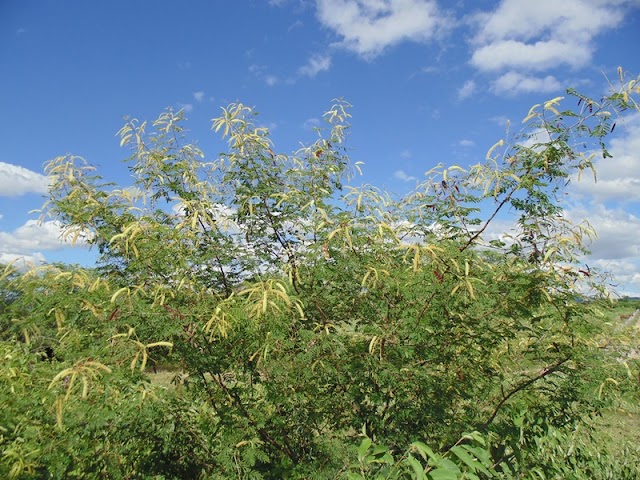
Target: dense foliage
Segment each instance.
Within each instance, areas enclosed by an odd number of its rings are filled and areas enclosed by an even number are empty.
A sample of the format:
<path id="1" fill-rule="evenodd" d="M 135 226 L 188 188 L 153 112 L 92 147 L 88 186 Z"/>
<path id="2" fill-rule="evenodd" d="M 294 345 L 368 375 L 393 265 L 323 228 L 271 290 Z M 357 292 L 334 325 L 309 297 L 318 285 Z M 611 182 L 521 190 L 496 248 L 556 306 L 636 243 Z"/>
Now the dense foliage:
<path id="1" fill-rule="evenodd" d="M 347 186 L 359 165 L 350 165 L 344 144 L 349 127 L 349 104 L 337 100 L 326 114 L 316 142 L 290 155 L 276 153 L 267 129 L 256 126 L 251 108 L 232 103 L 212 125 L 229 142 L 229 151 L 212 162 L 184 136 L 182 112 L 167 111 L 151 124 L 130 120 L 119 132 L 122 145 L 131 149 L 132 187 L 106 185 L 90 164 L 75 156 L 58 157 L 47 164 L 51 192 L 42 214 L 58 219 L 69 242 L 88 241 L 101 255 L 96 269 L 47 264 L 25 272 L 7 265 L 0 286 L 1 364 L 0 369 L 0 476 L 12 478 L 424 478 L 638 478 L 633 458 L 606 450 L 593 419 L 605 408 L 638 398 L 637 364 L 613 338 L 631 334 L 603 322 L 604 291 L 596 272 L 578 263 L 592 232 L 587 224 L 573 225 L 565 219 L 559 199 L 567 183 L 592 166 L 594 156 L 610 156 L 603 141 L 623 115 L 637 110 L 638 81 L 623 82 L 619 90 L 599 102 L 568 90 L 577 108 L 563 110 L 561 97 L 531 108 L 523 130 L 496 143 L 483 162 L 468 168 L 438 166 L 411 192 L 398 200 L 372 186 Z M 516 220 L 513 230 L 501 232 L 493 225 L 507 213 Z M 152 381 L 156 370 L 174 372 L 171 385 Z"/>

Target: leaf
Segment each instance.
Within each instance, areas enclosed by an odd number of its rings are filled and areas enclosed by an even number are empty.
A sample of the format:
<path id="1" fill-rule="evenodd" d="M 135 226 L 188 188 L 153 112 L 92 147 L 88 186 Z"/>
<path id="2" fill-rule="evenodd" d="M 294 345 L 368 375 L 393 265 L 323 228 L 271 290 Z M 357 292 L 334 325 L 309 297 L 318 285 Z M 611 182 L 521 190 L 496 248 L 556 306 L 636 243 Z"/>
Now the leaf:
<path id="1" fill-rule="evenodd" d="M 102 370 L 107 373 L 111 373 L 112 371 L 109 367 L 99 362 L 95 361 L 87 361 L 82 363 L 85 366 L 92 367 L 96 369 Z"/>
<path id="2" fill-rule="evenodd" d="M 451 448 L 450 452 L 451 451 L 470 468 L 474 473 L 478 468 L 479 462 L 460 446 L 459 445 Z"/>
<path id="3" fill-rule="evenodd" d="M 158 346 L 164 346 L 169 348 L 173 348 L 173 344 L 172 342 L 164 341 L 158 341 L 160 342 L 155 342 L 147 344 L 146 347 L 148 348 L 152 348 Z"/>
<path id="4" fill-rule="evenodd" d="M 467 288 L 472 299 L 476 299 L 473 286 L 470 280 L 467 279 L 465 282 L 467 286 Z"/>
<path id="5" fill-rule="evenodd" d="M 379 337 L 377 336 L 373 336 L 369 344 L 368 349 L 369 354 L 373 355 L 373 352 L 377 343 L 379 342 Z"/>
<path id="6" fill-rule="evenodd" d="M 406 461 L 411 467 L 415 475 L 413 478 L 419 480 L 426 479 L 427 477 L 424 472 L 424 468 L 420 462 L 415 458 L 410 453 L 406 459 Z"/>
<path id="7" fill-rule="evenodd" d="M 69 368 L 65 369 L 60 372 L 53 378 L 48 387 L 48 389 L 50 389 L 55 385 L 58 380 L 71 374 L 72 370 L 72 368 Z"/>
<path id="8" fill-rule="evenodd" d="M 140 352 L 137 352 L 134 356 L 130 365 L 130 368 L 132 372 L 135 370 L 136 365 L 139 358 Z"/>
<path id="9" fill-rule="evenodd" d="M 492 467 L 493 463 L 489 451 L 484 449 L 480 447 L 475 447 L 468 445 L 462 445 L 462 448 L 467 451 L 472 455 L 478 460 L 477 468 L 487 475 L 491 477 L 491 472 L 485 467 Z"/>
<path id="10" fill-rule="evenodd" d="M 367 479 L 358 473 L 352 472 L 348 472 L 347 474 L 347 478 L 350 480 L 367 480 Z"/>
<path id="11" fill-rule="evenodd" d="M 438 468 L 429 472 L 427 477 L 431 480 L 458 480 L 460 471 L 457 472 L 446 468 Z"/>
<path id="12" fill-rule="evenodd" d="M 360 462 L 364 462 L 366 458 L 366 455 L 368 450 L 371 446 L 372 445 L 372 441 L 369 437 L 365 437 L 358 448 L 358 458 Z"/>
<path id="13" fill-rule="evenodd" d="M 81 396 L 81 398 L 85 398 L 88 396 L 89 386 L 86 376 L 84 376 L 81 378 L 83 385 Z"/>
<path id="14" fill-rule="evenodd" d="M 63 397 L 58 397 L 55 402 L 56 417 L 56 421 L 58 428 L 62 429 L 63 427 L 63 410 L 64 402 Z"/>
<path id="15" fill-rule="evenodd" d="M 111 303 L 115 303 L 116 299 L 122 294 L 126 291 L 128 295 L 130 292 L 130 291 L 128 287 L 122 287 L 113 294 L 110 300 Z"/>
<path id="16" fill-rule="evenodd" d="M 495 149 L 503 146 L 504 145 L 504 141 L 505 140 L 501 139 L 490 148 L 486 155 L 486 159 L 488 160 L 491 159 L 491 155 Z"/>
<path id="17" fill-rule="evenodd" d="M 411 443 L 411 448 L 418 452 L 424 460 L 429 460 L 431 459 L 436 460 L 440 460 L 441 456 L 434 453 L 430 447 L 424 443 L 419 441 Z"/>

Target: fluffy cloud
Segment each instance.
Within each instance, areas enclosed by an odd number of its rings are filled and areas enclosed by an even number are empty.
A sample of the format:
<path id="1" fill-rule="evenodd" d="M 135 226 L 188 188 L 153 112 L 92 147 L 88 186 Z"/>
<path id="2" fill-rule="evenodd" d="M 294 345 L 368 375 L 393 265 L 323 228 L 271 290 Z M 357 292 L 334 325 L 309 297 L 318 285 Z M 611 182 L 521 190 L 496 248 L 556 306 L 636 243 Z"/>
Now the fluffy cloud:
<path id="1" fill-rule="evenodd" d="M 491 90 L 492 92 L 499 95 L 514 95 L 522 93 L 527 93 L 536 92 L 547 93 L 562 90 L 562 85 L 556 78 L 550 75 L 542 78 L 529 75 L 526 75 L 515 72 L 509 72 L 492 81 Z"/>
<path id="2" fill-rule="evenodd" d="M 624 19 L 627 7 L 639 5 L 637 0 L 541 0 L 534 2 L 524 2 L 520 0 L 501 0 L 495 10 L 476 14 L 471 18 L 477 29 L 471 41 L 472 46 L 471 65 L 483 72 L 502 75 L 493 82 L 492 90 L 495 94 L 539 92 L 543 93 L 559 89 L 560 83 L 552 76 L 532 76 L 531 72 L 541 72 L 561 66 L 577 69 L 587 66 L 592 60 L 597 36 L 619 25 Z"/>
<path id="3" fill-rule="evenodd" d="M 524 2 L 520 0 L 502 0 L 494 11 L 477 15 L 476 19 L 481 27 L 476 37 L 477 41 L 488 43 L 508 38 L 520 38 L 526 41 L 533 40 L 543 34 L 550 37 L 568 41 L 572 39 L 586 41 L 592 40 L 594 36 L 606 29 L 614 27 L 623 20 L 624 14 L 623 6 L 635 2 L 610 0 L 565 0 L 561 2 L 554 0 L 539 0 L 535 2 Z"/>
<path id="4" fill-rule="evenodd" d="M 601 202 L 611 200 L 627 202 L 640 201 L 640 113 L 627 119 L 624 124 L 618 125 L 616 129 L 617 136 L 609 142 L 609 148 L 612 158 L 604 159 L 598 154 L 594 163 L 597 174 L 595 183 L 590 172 L 585 173 L 580 181 L 575 175 L 571 184 L 571 192 L 580 195 L 587 195 Z"/>
<path id="5" fill-rule="evenodd" d="M 640 258 L 640 218 L 632 213 L 619 208 L 614 209 L 608 208 L 601 204 L 588 204 L 567 209 L 566 217 L 574 223 L 578 223 L 586 218 L 597 234 L 590 247 L 591 252 L 591 258 L 603 260 Z"/>
<path id="6" fill-rule="evenodd" d="M 205 94 L 204 91 L 196 91 L 198 92 L 194 92 L 193 95 L 194 99 L 198 102 L 202 102 Z"/>
<path id="7" fill-rule="evenodd" d="M 64 244 L 61 239 L 61 229 L 59 223 L 55 221 L 49 221 L 41 223 L 34 220 L 29 220 L 23 225 L 12 232 L 0 232 L 0 253 L 5 254 L 23 254 L 28 252 L 46 250 L 57 250 L 63 248 Z"/>
<path id="8" fill-rule="evenodd" d="M 23 270 L 28 268 L 33 265 L 37 265 L 41 264 L 45 262 L 45 256 L 41 253 L 36 253 L 32 255 L 12 254 L 4 253 L 0 253 L 0 264 L 8 264 L 12 263 L 16 268 Z"/>
<path id="9" fill-rule="evenodd" d="M 342 38 L 339 45 L 365 58 L 372 58 L 382 53 L 386 48 L 406 41 L 423 42 L 431 39 L 448 26 L 448 21 L 434 0 L 317 0 L 317 16 L 320 22 Z"/>
<path id="10" fill-rule="evenodd" d="M 600 204 L 590 203 L 568 206 L 564 213 L 566 219 L 575 225 L 588 221 L 595 231 L 597 236 L 589 244 L 589 239 L 585 237 L 585 243 L 591 253 L 581 259 L 581 263 L 597 268 L 601 271 L 606 272 L 612 280 L 615 292 L 621 295 L 640 296 L 640 217 L 620 208 L 607 208 Z M 520 234 L 515 218 L 495 218 L 482 236 L 485 241 L 500 240 L 510 246 L 514 236 Z"/>
<path id="11" fill-rule="evenodd" d="M 503 0 L 494 11 L 476 15 L 479 29 L 473 43 L 481 46 L 473 53 L 472 65 L 484 70 L 517 67 L 540 70 L 554 65 L 561 64 L 577 67 L 586 65 L 591 59 L 595 37 L 604 31 L 618 25 L 624 18 L 623 2 L 595 0 L 566 0 L 562 2 L 555 0 L 541 0 L 534 2 L 523 2 L 519 0 Z"/>
<path id="12" fill-rule="evenodd" d="M 25 263 L 34 263 L 36 264 L 44 262 L 45 258 L 42 252 L 49 251 L 56 251 L 71 246 L 62 240 L 62 231 L 60 223 L 56 221 L 39 222 L 35 220 L 28 220 L 25 224 L 11 232 L 0 232 L 0 263 L 7 263 L 19 259 L 19 266 Z M 83 246 L 87 243 L 81 238 L 77 241 L 76 246 Z"/>
<path id="13" fill-rule="evenodd" d="M 29 193 L 46 193 L 48 189 L 48 181 L 46 176 L 37 173 L 20 166 L 2 162 L 0 162 L 0 196 L 8 196 L 6 197 L 18 196 Z"/>
<path id="14" fill-rule="evenodd" d="M 540 41 L 530 44 L 521 41 L 509 40 L 502 40 L 482 47 L 474 51 L 470 63 L 481 71 L 498 71 L 507 68 L 518 68 L 526 70 L 544 70 L 564 63 L 572 67 L 579 67 L 585 65 L 590 59 L 592 55 L 592 48 L 586 44 L 576 44 L 554 40 Z"/>
<path id="15" fill-rule="evenodd" d="M 299 75 L 307 76 L 311 78 L 315 77 L 318 73 L 329 70 L 331 63 L 331 56 L 327 55 L 321 55 L 315 54 L 308 60 L 307 64 L 301 67 L 298 71 Z"/>
<path id="16" fill-rule="evenodd" d="M 322 125 L 322 121 L 318 118 L 309 118 L 304 121 L 304 122 L 302 126 L 305 130 L 312 130 L 318 128 Z"/>
<path id="17" fill-rule="evenodd" d="M 591 266 L 594 266 L 609 273 L 612 277 L 616 292 L 620 294 L 635 295 L 640 294 L 640 218 L 636 215 L 621 208 L 608 208 L 600 204 L 592 203 L 567 209 L 566 217 L 574 223 L 587 219 L 596 232 L 598 237 L 588 246 L 592 253 L 584 261 Z"/>
<path id="18" fill-rule="evenodd" d="M 408 175 L 407 173 L 402 170 L 398 170 L 393 173 L 393 177 L 397 179 L 405 182 L 409 182 L 416 181 L 418 177 Z"/>
<path id="19" fill-rule="evenodd" d="M 631 296 L 640 297 L 640 261 L 620 260 L 612 260 L 604 259 L 593 261 L 589 266 L 596 267 L 602 271 L 608 272 L 613 277 L 614 289 L 618 294 Z"/>
<path id="20" fill-rule="evenodd" d="M 279 80 L 277 76 L 273 75 L 266 75 L 264 78 L 265 83 L 269 86 L 274 86 L 278 84 Z"/>
<path id="21" fill-rule="evenodd" d="M 251 64 L 248 69 L 250 73 L 257 78 L 263 81 L 266 85 L 271 87 L 276 85 L 280 82 L 280 78 L 277 76 L 269 73 L 269 68 L 265 65 Z"/>
<path id="22" fill-rule="evenodd" d="M 465 99 L 471 96 L 475 93 L 476 89 L 476 84 L 474 80 L 467 80 L 461 88 L 458 89 L 457 94 L 458 99 L 461 100 Z"/>

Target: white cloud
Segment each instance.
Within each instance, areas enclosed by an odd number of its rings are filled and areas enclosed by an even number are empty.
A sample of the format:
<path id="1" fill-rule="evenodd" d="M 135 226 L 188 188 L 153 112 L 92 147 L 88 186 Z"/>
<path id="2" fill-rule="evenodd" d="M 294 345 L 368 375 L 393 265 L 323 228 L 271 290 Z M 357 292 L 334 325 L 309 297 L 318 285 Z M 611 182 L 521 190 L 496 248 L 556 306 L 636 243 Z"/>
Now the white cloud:
<path id="1" fill-rule="evenodd" d="M 491 87 L 491 91 L 498 95 L 506 95 L 510 96 L 522 93 L 530 93 L 535 92 L 544 93 L 548 93 L 562 90 L 562 84 L 553 76 L 549 75 L 543 78 L 519 73 L 511 71 L 504 74 L 492 82 Z"/>
<path id="2" fill-rule="evenodd" d="M 544 93 L 560 89 L 560 82 L 554 77 L 540 73 L 560 67 L 581 68 L 591 65 L 595 51 L 598 46 L 596 42 L 598 36 L 616 27 L 622 23 L 628 10 L 640 6 L 639 0 L 539 0 L 531 3 L 520 0 L 501 0 L 495 9 L 470 16 L 471 21 L 476 27 L 476 33 L 471 40 L 472 50 L 470 64 L 480 71 L 502 76 L 493 81 L 491 91 L 497 95 L 536 92 Z M 538 71 L 537 77 L 531 74 Z"/>
<path id="3" fill-rule="evenodd" d="M 640 218 L 633 214 L 620 208 L 612 209 L 596 203 L 587 205 L 582 205 L 567 209 L 566 217 L 574 223 L 578 223 L 585 218 L 597 233 L 597 237 L 590 246 L 591 258 L 613 260 L 611 259 L 640 258 Z"/>
<path id="4" fill-rule="evenodd" d="M 400 153 L 400 157 L 406 159 L 408 159 L 412 157 L 413 155 L 411 151 L 407 149 L 405 149 Z"/>
<path id="5" fill-rule="evenodd" d="M 487 243 L 494 240 L 499 240 L 508 245 L 513 244 L 513 237 L 517 235 L 519 231 L 519 227 L 514 220 L 495 218 L 489 223 L 481 238 Z"/>
<path id="6" fill-rule="evenodd" d="M 510 124 L 510 121 L 508 117 L 503 115 L 496 115 L 498 116 L 493 116 L 489 118 L 490 121 L 502 127 L 506 127 L 509 122 Z"/>
<path id="7" fill-rule="evenodd" d="M 266 123 L 260 123 L 258 126 L 262 128 L 267 128 L 271 133 L 275 131 L 278 127 L 278 123 L 274 122 L 270 122 Z"/>
<path id="8" fill-rule="evenodd" d="M 62 240 L 63 229 L 58 221 L 51 221 L 39 222 L 35 220 L 28 220 L 25 224 L 16 229 L 11 232 L 4 232 L 0 231 L 0 263 L 7 263 L 16 259 L 21 259 L 19 263 L 24 262 L 37 264 L 44 262 L 45 258 L 42 252 L 51 251 L 56 251 L 71 246 L 71 244 Z M 74 246 L 80 247 L 86 245 L 86 241 L 81 236 Z"/>
<path id="9" fill-rule="evenodd" d="M 442 29 L 447 27 L 449 22 L 434 0 L 317 0 L 317 16 L 320 22 L 342 38 L 339 45 L 365 58 L 369 59 L 381 54 L 386 48 L 406 41 L 423 42 L 434 38 Z"/>
<path id="10" fill-rule="evenodd" d="M 472 55 L 472 64 L 482 70 L 497 70 L 505 68 L 521 68 L 527 70 L 540 70 L 562 64 L 574 67 L 586 66 L 592 59 L 595 36 L 618 25 L 624 18 L 623 5 L 631 2 L 595 0 L 539 0 L 535 2 L 525 2 L 521 0 L 502 0 L 494 11 L 482 13 L 475 16 L 479 31 L 472 42 L 480 47 Z"/>
<path id="11" fill-rule="evenodd" d="M 46 176 L 32 171 L 20 166 L 2 162 L 0 162 L 0 196 L 8 196 L 6 197 L 18 196 L 29 193 L 46 193 L 48 190 L 48 180 Z"/>
<path id="12" fill-rule="evenodd" d="M 598 153 L 594 162 L 597 178 L 595 183 L 590 171 L 584 172 L 581 180 L 577 180 L 577 174 L 572 177 L 571 192 L 581 195 L 587 195 L 600 201 L 614 200 L 625 202 L 640 201 L 640 113 L 634 116 L 630 117 L 622 124 L 617 125 L 616 131 L 617 137 L 609 141 L 609 152 L 613 157 L 604 159 Z"/>
<path id="13" fill-rule="evenodd" d="M 591 171 L 585 174 L 583 174 L 583 179 L 573 188 L 579 192 L 584 192 L 597 198 L 602 199 L 625 201 L 631 200 L 640 201 L 640 178 L 628 178 L 598 179 L 596 183 L 592 181 Z"/>
<path id="14" fill-rule="evenodd" d="M 264 78 L 265 83 L 269 86 L 274 86 L 279 83 L 279 80 L 277 76 L 273 75 L 266 75 Z"/>
<path id="15" fill-rule="evenodd" d="M 309 130 L 320 127 L 322 123 L 322 121 L 318 118 L 310 118 L 306 120 L 305 120 L 303 124 L 303 128 Z"/>
<path id="16" fill-rule="evenodd" d="M 430 74 L 436 74 L 441 72 L 441 68 L 440 67 L 432 66 L 424 66 L 426 67 L 422 67 L 420 71 L 423 73 Z"/>
<path id="17" fill-rule="evenodd" d="M 12 232 L 0 232 L 0 253 L 5 254 L 29 254 L 34 251 L 49 250 L 58 250 L 65 246 L 61 239 L 62 231 L 60 225 L 57 221 L 49 221 L 40 223 L 35 220 L 29 220 L 24 224 Z"/>
<path id="18" fill-rule="evenodd" d="M 32 266 L 36 266 L 41 264 L 45 262 L 45 258 L 43 254 L 39 252 L 37 252 L 31 255 L 0 253 L 0 264 L 8 264 L 12 263 L 14 267 L 23 270 L 27 269 Z"/>
<path id="19" fill-rule="evenodd" d="M 459 145 L 463 147 L 471 147 L 475 146 L 475 142 L 473 140 L 467 139 L 463 139 L 459 141 Z"/>
<path id="20" fill-rule="evenodd" d="M 539 41 L 532 44 L 514 40 L 502 40 L 482 47 L 474 52 L 471 59 L 471 64 L 482 71 L 498 71 L 507 68 L 517 68 L 525 70 L 544 70 L 562 64 L 566 64 L 574 68 L 584 66 L 592 57 L 592 47 L 588 44 L 563 42 L 555 40 Z"/>
<path id="21" fill-rule="evenodd" d="M 640 292 L 640 217 L 619 208 L 607 208 L 600 204 L 591 203 L 569 206 L 564 212 L 565 218 L 575 225 L 588 221 L 598 235 L 591 243 L 585 238 L 585 243 L 591 254 L 581 259 L 580 263 L 595 267 L 608 273 L 616 286 L 615 291 L 620 294 L 634 295 Z M 514 220 L 496 218 L 492 221 L 482 236 L 485 241 L 500 240 L 509 245 L 513 243 L 513 236 L 521 235 L 520 229 Z"/>
<path id="22" fill-rule="evenodd" d="M 525 2 L 521 0 L 502 0 L 496 9 L 492 12 L 479 14 L 476 20 L 482 25 L 475 40 L 487 42 L 499 39 L 520 37 L 525 40 L 531 40 L 543 33 L 549 36 L 566 39 L 577 37 L 584 40 L 588 40 L 605 29 L 616 26 L 623 18 L 622 6 L 635 2 L 610 0 L 564 0 L 560 3 L 556 0 L 539 0 L 535 2 Z"/>
<path id="23" fill-rule="evenodd" d="M 268 73 L 269 67 L 264 65 L 253 64 L 249 66 L 249 72 L 257 78 L 262 80 L 267 85 L 271 87 L 276 85 L 280 83 L 280 79 L 275 75 Z"/>
<path id="24" fill-rule="evenodd" d="M 193 95 L 194 99 L 198 102 L 202 102 L 204 98 L 205 94 L 204 91 L 196 91 L 198 92 L 194 92 Z"/>
<path id="25" fill-rule="evenodd" d="M 297 20 L 289 26 L 287 30 L 289 32 L 297 28 L 303 27 L 304 24 L 303 23 L 301 20 Z"/>
<path id="26" fill-rule="evenodd" d="M 541 128 L 537 128 L 532 131 L 526 132 L 525 136 L 517 141 L 516 144 L 526 148 L 531 148 L 535 151 L 538 152 L 544 149 L 544 145 L 551 141 L 551 137 L 548 131 Z"/>
<path id="27" fill-rule="evenodd" d="M 193 111 L 193 104 L 189 103 L 178 103 L 178 107 L 188 113 L 192 111 Z"/>
<path id="28" fill-rule="evenodd" d="M 615 286 L 615 291 L 620 294 L 635 295 L 640 291 L 640 217 L 621 208 L 608 208 L 601 204 L 594 203 L 570 207 L 565 211 L 566 217 L 574 223 L 586 219 L 596 232 L 598 237 L 587 247 L 592 251 L 590 255 L 585 258 L 583 262 L 593 267 L 597 267 L 609 273 Z"/>
<path id="29" fill-rule="evenodd" d="M 298 69 L 298 74 L 310 77 L 311 78 L 315 77 L 318 73 L 329 70 L 332 60 L 330 55 L 324 55 L 314 54 L 308 61 L 306 65 L 303 66 Z"/>
<path id="30" fill-rule="evenodd" d="M 399 180 L 406 182 L 416 181 L 418 177 L 408 175 L 407 173 L 402 170 L 398 170 L 393 173 L 393 177 Z"/>
<path id="31" fill-rule="evenodd" d="M 461 88 L 458 89 L 457 94 L 459 100 L 465 99 L 471 96 L 475 93 L 476 89 L 476 84 L 474 80 L 467 80 Z"/>
<path id="32" fill-rule="evenodd" d="M 600 270 L 608 272 L 612 276 L 615 290 L 619 295 L 640 296 L 640 261 L 622 260 L 615 260 L 604 259 L 600 260 L 595 260 L 589 264 L 592 267 L 596 267 Z"/>

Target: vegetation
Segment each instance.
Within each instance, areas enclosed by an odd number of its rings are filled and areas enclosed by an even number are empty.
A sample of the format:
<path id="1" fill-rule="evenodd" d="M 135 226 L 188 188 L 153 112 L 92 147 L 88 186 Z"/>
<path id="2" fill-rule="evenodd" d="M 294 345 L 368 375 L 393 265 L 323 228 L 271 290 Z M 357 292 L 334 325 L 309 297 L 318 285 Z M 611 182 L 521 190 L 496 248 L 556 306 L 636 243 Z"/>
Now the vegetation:
<path id="1" fill-rule="evenodd" d="M 465 478 L 639 478 L 635 460 L 639 448 L 619 438 L 604 439 L 602 414 L 638 413 L 638 360 L 629 355 L 637 331 L 605 313 L 608 300 L 597 273 L 578 263 L 592 232 L 588 224 L 572 225 L 563 216 L 558 197 L 567 183 L 591 168 L 595 155 L 609 156 L 604 141 L 620 117 L 637 110 L 638 80 L 625 81 L 620 73 L 621 88 L 599 102 L 570 90 L 567 99 L 557 98 L 531 108 L 523 129 L 492 146 L 484 162 L 467 168 L 438 166 L 411 192 L 398 200 L 372 186 L 351 187 L 346 182 L 360 167 L 349 163 L 344 142 L 349 129 L 349 105 L 339 99 L 331 107 L 315 142 L 290 155 L 276 153 L 266 129 L 256 126 L 252 109 L 232 103 L 211 126 L 229 142 L 229 151 L 213 162 L 185 139 L 182 112 L 165 111 L 153 124 L 131 120 L 119 131 L 122 145 L 132 150 L 129 165 L 133 187 L 107 185 L 84 158 L 60 156 L 46 166 L 52 187 L 42 214 L 59 220 L 69 241 L 86 241 L 101 254 L 98 268 L 46 264 L 25 272 L 6 265 L 0 285 L 0 451 L 0 475 L 5 478 L 411 478 L 438 480 Z M 499 237 L 493 224 L 507 211 L 516 218 L 516 228 Z M 159 371 L 166 381 L 154 381 L 152 371 Z"/>

